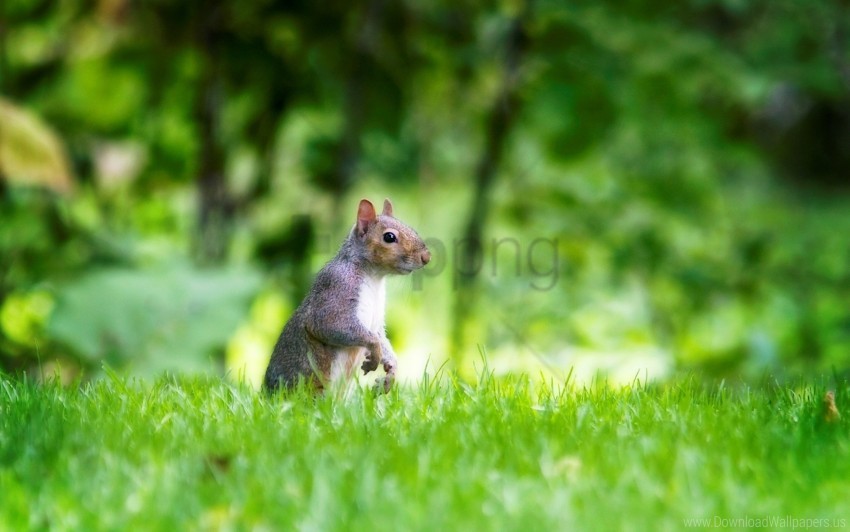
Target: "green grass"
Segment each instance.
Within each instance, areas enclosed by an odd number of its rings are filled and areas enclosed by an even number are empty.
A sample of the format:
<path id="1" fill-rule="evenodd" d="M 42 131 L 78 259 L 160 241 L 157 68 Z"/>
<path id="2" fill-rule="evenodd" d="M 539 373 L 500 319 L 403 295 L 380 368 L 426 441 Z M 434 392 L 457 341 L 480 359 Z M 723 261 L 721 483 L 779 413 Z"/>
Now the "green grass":
<path id="1" fill-rule="evenodd" d="M 850 524 L 850 436 L 846 419 L 828 425 L 822 418 L 823 384 L 731 389 L 688 382 L 663 386 L 594 387 L 565 391 L 553 386 L 532 385 L 525 379 L 484 377 L 470 386 L 448 376 L 377 398 L 358 390 L 346 399 L 328 397 L 314 400 L 302 393 L 272 398 L 217 380 L 162 380 L 147 384 L 113 376 L 71 388 L 0 378 L 0 529 L 289 529 L 291 524 L 306 529 L 448 530 L 645 529 L 683 529 L 686 519 L 772 518 L 829 519 L 828 524 Z M 850 391 L 844 385 L 837 390 L 839 409 Z"/>

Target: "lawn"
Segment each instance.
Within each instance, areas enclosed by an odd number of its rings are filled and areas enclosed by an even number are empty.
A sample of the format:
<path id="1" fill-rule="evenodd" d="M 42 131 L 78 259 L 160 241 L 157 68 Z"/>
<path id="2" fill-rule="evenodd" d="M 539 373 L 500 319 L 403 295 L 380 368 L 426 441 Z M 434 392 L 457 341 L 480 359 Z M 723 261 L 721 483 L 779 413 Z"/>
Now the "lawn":
<path id="1" fill-rule="evenodd" d="M 378 398 L 357 388 L 345 398 L 337 395 L 313 399 L 303 392 L 269 398 L 250 389 L 214 379 L 161 379 L 151 384 L 113 375 L 69 388 L 0 377 L 0 529 L 152 529 L 156 530 L 255 529 L 460 530 L 642 529 L 682 529 L 692 525 L 783 528 L 850 525 L 850 435 L 846 418 L 828 423 L 822 406 L 826 389 L 835 389 L 839 410 L 850 389 L 829 379 L 781 386 L 770 382 L 756 387 L 709 385 L 690 379 L 676 384 L 580 387 L 535 383 L 520 377 L 495 378 L 485 372 L 476 383 L 465 383 L 447 374 Z"/>

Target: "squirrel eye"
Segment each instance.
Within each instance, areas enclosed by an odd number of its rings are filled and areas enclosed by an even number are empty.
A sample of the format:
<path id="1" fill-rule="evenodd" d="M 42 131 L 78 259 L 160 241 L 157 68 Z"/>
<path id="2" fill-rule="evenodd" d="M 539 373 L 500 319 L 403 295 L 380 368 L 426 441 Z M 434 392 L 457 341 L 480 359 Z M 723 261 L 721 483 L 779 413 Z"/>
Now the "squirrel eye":
<path id="1" fill-rule="evenodd" d="M 397 238 L 395 234 L 391 232 L 387 232 L 383 234 L 383 238 L 384 242 L 389 243 L 393 243 L 397 242 Z"/>

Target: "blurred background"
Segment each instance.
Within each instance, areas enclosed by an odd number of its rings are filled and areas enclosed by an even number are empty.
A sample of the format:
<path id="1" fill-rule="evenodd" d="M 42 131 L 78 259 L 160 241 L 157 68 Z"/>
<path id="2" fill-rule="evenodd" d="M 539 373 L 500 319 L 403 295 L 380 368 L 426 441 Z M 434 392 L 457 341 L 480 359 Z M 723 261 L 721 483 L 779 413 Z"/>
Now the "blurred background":
<path id="1" fill-rule="evenodd" d="M 682 372 L 749 379 L 846 370 L 850 360 L 850 6 L 845 0 L 553 1 L 312 2 L 163 0 L 4 0 L 0 5 L 0 369 L 8 374 L 58 372 L 65 381 L 97 376 L 105 365 L 137 376 L 205 372 L 258 383 L 280 329 L 353 223 L 359 198 L 393 198 L 396 214 L 427 238 L 435 258 L 424 272 L 390 281 L 387 322 L 404 378 L 413 379 L 444 364 L 468 374 L 486 361 L 496 372 L 519 371 L 550 378 L 664 379 Z"/>

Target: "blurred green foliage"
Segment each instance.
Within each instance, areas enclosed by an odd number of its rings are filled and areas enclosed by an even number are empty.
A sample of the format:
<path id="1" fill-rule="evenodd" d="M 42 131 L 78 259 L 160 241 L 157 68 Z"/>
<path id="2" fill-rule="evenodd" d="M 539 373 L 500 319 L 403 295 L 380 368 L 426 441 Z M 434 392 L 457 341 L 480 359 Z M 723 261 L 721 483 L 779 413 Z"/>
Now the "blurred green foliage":
<path id="1" fill-rule="evenodd" d="M 106 360 L 145 373 L 217 366 L 227 348 L 229 369 L 239 368 L 235 338 L 248 338 L 245 353 L 270 349 L 275 329 L 248 307 L 284 294 L 274 308 L 294 309 L 314 273 L 344 236 L 357 198 L 392 196 L 399 216 L 441 243 L 440 273 L 396 284 L 387 324 L 393 341 L 422 360 L 442 360 L 452 349 L 471 354 L 479 343 L 508 369 L 566 371 L 582 354 L 620 366 L 634 354 L 653 352 L 664 372 L 695 368 L 720 375 L 846 368 L 850 359 L 850 216 L 850 26 L 843 2 L 696 0 L 685 2 L 524 2 L 320 3 L 155 2 L 6 0 L 0 14 L 0 368 L 19 371 L 55 357 L 86 371 Z M 448 345 L 460 238 L 472 208 L 475 169 L 490 160 L 499 167 L 489 194 L 477 300 L 460 347 Z M 503 157 L 488 152 L 488 130 L 503 103 L 516 117 L 502 133 Z M 512 27 L 522 10 L 526 42 L 515 71 L 505 67 Z M 533 245 L 536 238 L 558 243 L 555 256 Z M 499 101 L 507 83 L 515 87 L 516 101 Z M 517 246 L 493 247 L 491 239 L 513 239 Z"/>
<path id="2" fill-rule="evenodd" d="M 224 345 L 247 311 L 250 296 L 257 291 L 259 280 L 255 272 L 193 270 L 177 266 L 157 271 L 114 269 L 92 272 L 57 292 L 57 305 L 47 330 L 49 336 L 90 361 L 105 360 L 115 366 L 127 364 L 139 373 L 156 373 L 166 370 L 181 372 L 202 371 L 212 363 L 216 364 L 215 349 Z"/>

